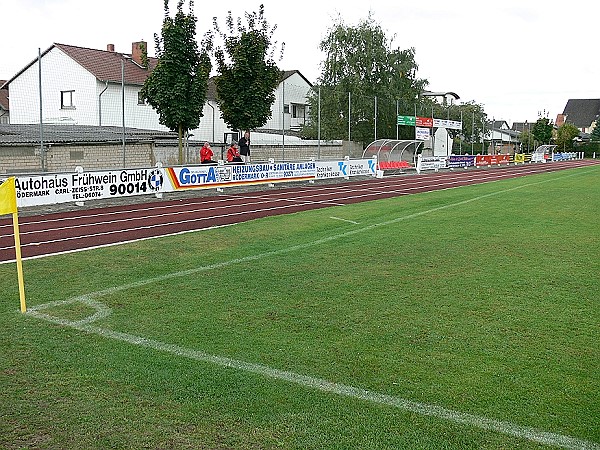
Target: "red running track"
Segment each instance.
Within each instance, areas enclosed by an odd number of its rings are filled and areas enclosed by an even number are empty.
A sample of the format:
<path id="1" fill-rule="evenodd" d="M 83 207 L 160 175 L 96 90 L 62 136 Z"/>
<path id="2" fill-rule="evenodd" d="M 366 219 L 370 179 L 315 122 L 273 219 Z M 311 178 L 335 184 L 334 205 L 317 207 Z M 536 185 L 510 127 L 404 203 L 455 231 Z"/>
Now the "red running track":
<path id="1" fill-rule="evenodd" d="M 156 201 L 142 204 L 117 206 L 32 216 L 20 218 L 21 249 L 23 258 L 31 258 L 154 237 L 242 222 L 262 217 L 338 205 L 342 205 L 492 181 L 597 164 L 594 160 L 571 161 L 500 167 L 488 170 L 476 169 L 395 176 L 334 184 L 317 184 L 233 195 L 220 195 L 182 200 Z M 0 263 L 14 261 L 15 255 L 12 220 L 8 217 L 0 220 Z"/>

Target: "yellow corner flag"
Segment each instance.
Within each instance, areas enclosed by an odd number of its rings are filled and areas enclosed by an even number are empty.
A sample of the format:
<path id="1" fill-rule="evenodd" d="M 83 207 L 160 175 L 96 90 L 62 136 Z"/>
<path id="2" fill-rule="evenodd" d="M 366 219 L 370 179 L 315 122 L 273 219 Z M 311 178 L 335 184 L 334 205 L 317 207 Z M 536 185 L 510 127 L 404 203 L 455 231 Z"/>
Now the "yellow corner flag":
<path id="1" fill-rule="evenodd" d="M 10 177 L 4 182 L 0 186 L 0 215 L 11 214 L 18 212 L 17 211 L 15 181 L 15 177 Z"/>
<path id="2" fill-rule="evenodd" d="M 26 313 L 26 307 L 24 285 L 22 265 L 18 219 L 15 182 L 15 177 L 10 177 L 0 185 L 0 215 L 12 214 L 13 218 L 13 223 L 15 244 L 15 248 L 19 288 L 21 312 Z"/>

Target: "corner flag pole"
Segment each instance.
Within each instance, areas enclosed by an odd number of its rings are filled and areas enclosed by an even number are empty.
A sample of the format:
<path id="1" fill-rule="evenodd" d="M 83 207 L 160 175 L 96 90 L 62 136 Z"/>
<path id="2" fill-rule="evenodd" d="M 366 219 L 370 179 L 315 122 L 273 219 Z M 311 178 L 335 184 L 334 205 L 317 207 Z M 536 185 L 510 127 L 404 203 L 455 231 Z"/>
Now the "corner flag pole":
<path id="1" fill-rule="evenodd" d="M 0 215 L 8 214 L 12 214 L 16 257 L 20 299 L 20 305 L 22 314 L 26 312 L 26 306 L 24 284 L 24 280 L 22 266 L 21 248 L 20 241 L 16 196 L 15 181 L 15 177 L 10 177 L 0 185 Z"/>
<path id="2" fill-rule="evenodd" d="M 23 314 L 27 311 L 26 304 L 24 284 L 24 279 L 22 265 L 21 248 L 19 230 L 18 218 L 18 214 L 19 213 L 15 212 L 12 214 L 13 220 L 14 237 L 15 245 L 16 259 L 18 279 L 20 300 L 20 309 Z"/>

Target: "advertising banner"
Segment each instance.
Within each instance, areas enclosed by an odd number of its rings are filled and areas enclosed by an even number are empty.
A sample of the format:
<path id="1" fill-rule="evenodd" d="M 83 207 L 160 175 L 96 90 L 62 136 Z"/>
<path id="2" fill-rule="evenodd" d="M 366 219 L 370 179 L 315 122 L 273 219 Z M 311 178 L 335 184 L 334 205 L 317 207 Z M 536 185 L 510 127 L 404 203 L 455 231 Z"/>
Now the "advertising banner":
<path id="1" fill-rule="evenodd" d="M 555 161 L 560 161 L 576 159 L 577 157 L 577 153 L 573 152 L 560 152 L 556 153 L 552 153 L 552 160 Z"/>
<path id="2" fill-rule="evenodd" d="M 458 121 L 449 120 L 443 119 L 434 119 L 433 122 L 433 127 L 436 127 L 450 129 L 454 129 L 461 130 L 462 128 L 462 122 Z"/>
<path id="3" fill-rule="evenodd" d="M 433 127 L 433 118 L 429 117 L 418 117 L 417 115 L 416 120 L 416 126 L 424 127 L 428 127 L 429 128 Z"/>
<path id="4" fill-rule="evenodd" d="M 423 157 L 419 154 L 416 169 L 418 174 L 423 170 L 433 170 L 437 171 L 440 169 L 448 167 L 448 157 L 444 156 L 432 157 Z"/>
<path id="5" fill-rule="evenodd" d="M 416 120 L 415 116 L 402 116 L 398 115 L 397 118 L 397 125 L 415 126 L 416 122 Z"/>
<path id="6" fill-rule="evenodd" d="M 286 181 L 294 181 L 316 179 L 316 162 L 286 162 L 281 163 L 240 164 L 224 165 L 215 165 L 172 167 L 166 169 L 168 182 L 165 186 L 164 192 L 192 189 L 214 188 L 238 185 L 247 185 L 267 182 L 272 183 Z"/>
<path id="7" fill-rule="evenodd" d="M 521 154 L 515 154 L 513 158 L 515 164 L 520 163 L 524 163 L 525 161 L 525 154 L 519 153 Z"/>
<path id="8" fill-rule="evenodd" d="M 538 153 L 534 152 L 531 156 L 531 162 L 546 162 L 546 155 L 543 153 Z"/>
<path id="9" fill-rule="evenodd" d="M 397 118 L 397 125 L 412 126 L 430 127 L 435 127 L 462 130 L 462 122 L 458 121 L 449 120 L 443 119 L 438 119 L 427 117 L 404 116 L 398 115 Z"/>
<path id="10" fill-rule="evenodd" d="M 16 177 L 15 182 L 17 197 L 17 203 L 19 207 L 70 202 L 81 202 L 93 199 L 99 199 L 157 193 L 161 190 L 164 178 L 162 169 L 144 168 L 146 169 L 129 169 L 94 172 L 83 172 L 24 176 Z"/>
<path id="11" fill-rule="evenodd" d="M 196 165 L 162 168 L 129 169 L 91 172 L 83 172 L 21 176 L 15 178 L 15 187 L 18 207 L 22 207 L 113 198 L 149 194 L 158 194 L 193 189 L 219 188 L 233 186 L 311 180 L 330 178 L 347 178 L 353 176 L 376 176 L 376 159 L 346 159 L 341 161 L 273 162 L 252 164 Z"/>
<path id="12" fill-rule="evenodd" d="M 418 140 L 426 140 L 430 139 L 430 128 L 416 127 L 415 135 L 415 139 Z"/>
<path id="13" fill-rule="evenodd" d="M 510 155 L 506 154 L 507 155 L 477 155 L 476 158 L 476 163 L 475 161 L 476 166 L 487 166 L 503 164 L 510 164 Z"/>
<path id="14" fill-rule="evenodd" d="M 453 168 L 460 168 L 471 167 L 475 166 L 475 161 L 476 157 L 473 155 L 451 155 L 448 160 L 448 167 Z"/>
<path id="15" fill-rule="evenodd" d="M 350 160 L 344 161 L 347 165 L 347 172 L 349 176 L 376 176 L 376 159 L 362 159 L 360 160 Z"/>
<path id="16" fill-rule="evenodd" d="M 316 162 L 316 174 L 315 179 L 338 178 L 346 178 L 352 176 L 376 176 L 376 159 L 363 159 L 361 160 L 348 160 L 338 161 Z"/>

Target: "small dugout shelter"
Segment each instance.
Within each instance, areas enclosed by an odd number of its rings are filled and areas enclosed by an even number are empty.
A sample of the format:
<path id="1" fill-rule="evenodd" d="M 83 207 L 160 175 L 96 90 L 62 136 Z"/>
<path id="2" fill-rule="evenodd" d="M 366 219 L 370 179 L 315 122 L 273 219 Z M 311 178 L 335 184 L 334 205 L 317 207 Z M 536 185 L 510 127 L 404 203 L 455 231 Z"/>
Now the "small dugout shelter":
<path id="1" fill-rule="evenodd" d="M 415 167 L 417 156 L 423 143 L 421 140 L 403 140 L 381 139 L 372 142 L 365 148 L 362 158 L 372 158 L 376 156 L 379 170 L 388 170 Z"/>

